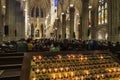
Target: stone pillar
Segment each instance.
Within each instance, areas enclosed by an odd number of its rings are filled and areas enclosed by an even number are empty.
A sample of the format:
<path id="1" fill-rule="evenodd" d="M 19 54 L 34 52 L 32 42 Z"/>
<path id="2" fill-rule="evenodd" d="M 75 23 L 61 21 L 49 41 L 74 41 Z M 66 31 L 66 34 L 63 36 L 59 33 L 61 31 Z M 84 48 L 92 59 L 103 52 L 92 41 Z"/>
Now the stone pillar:
<path id="1" fill-rule="evenodd" d="M 3 22 L 2 13 L 2 9 L 1 0 L 0 1 L 0 43 L 2 43 L 3 37 Z"/>
<path id="2" fill-rule="evenodd" d="M 112 0 L 112 5 L 113 3 L 112 7 L 113 11 L 112 12 L 112 17 L 113 15 L 112 20 L 113 24 L 112 25 L 112 31 L 113 29 L 112 33 L 113 31 L 112 40 L 115 41 L 117 32 L 116 28 L 117 26 L 117 6 L 116 1 L 118 0 Z"/>
<path id="3" fill-rule="evenodd" d="M 60 40 L 61 38 L 61 31 L 60 28 L 61 30 L 60 26 L 61 28 L 60 23 L 60 19 L 57 19 L 57 39 Z"/>
<path id="4" fill-rule="evenodd" d="M 79 41 L 80 37 L 80 23 L 78 23 L 77 27 L 78 25 L 77 32 L 78 32 L 77 35 L 79 36 L 77 38 Z"/>
<path id="5" fill-rule="evenodd" d="M 117 30 L 116 28 L 117 32 L 117 38 L 118 36 L 117 41 L 119 41 L 120 43 L 120 8 L 119 10 L 120 6 L 120 0 L 117 0 L 117 21 L 118 19 L 117 24 Z"/>
<path id="6" fill-rule="evenodd" d="M 20 10 L 19 10 L 19 2 L 16 2 L 16 7 L 15 8 L 16 10 L 15 11 L 16 11 L 16 17 L 15 20 L 16 20 L 15 26 L 16 25 L 14 29 L 16 30 L 16 36 L 15 37 L 16 37 L 16 40 L 19 39 L 19 37 L 20 35 L 19 35 L 20 29 L 19 28 L 20 26 L 19 26 L 19 15 L 21 14 L 19 13 Z M 15 34 L 14 35 L 15 35 Z"/>
<path id="7" fill-rule="evenodd" d="M 61 38 L 62 36 L 62 40 L 66 39 L 66 14 L 62 14 L 62 35 Z"/>
<path id="8" fill-rule="evenodd" d="M 24 20 L 24 18 L 23 11 L 20 6 L 20 2 L 15 0 L 11 0 L 10 2 L 10 0 L 6 0 L 6 25 L 8 25 L 9 35 L 5 37 L 7 39 L 4 39 L 8 41 L 9 40 L 17 40 L 23 38 L 24 38 L 25 30 L 24 23 L 25 25 Z"/>
<path id="9" fill-rule="evenodd" d="M 15 14 L 15 4 L 16 0 L 11 0 L 13 1 L 7 0 L 6 1 L 6 25 L 8 25 L 8 28 L 9 32 L 7 40 L 14 40 L 14 30 L 16 21 L 15 20 L 16 15 Z M 6 37 L 7 37 L 7 36 L 6 35 Z"/>
<path id="10" fill-rule="evenodd" d="M 108 7 L 108 41 L 111 41 L 112 39 L 112 0 L 109 0 L 108 3 L 109 4 Z"/>
<path id="11" fill-rule="evenodd" d="M 82 40 L 88 40 L 88 34 L 87 36 L 88 32 L 88 20 L 89 14 L 88 5 L 88 1 L 90 0 L 84 0 L 82 1 L 83 5 L 82 10 L 82 16 L 81 14 L 82 18 Z"/>
<path id="12" fill-rule="evenodd" d="M 54 34 L 56 41 L 58 38 L 58 25 L 57 20 L 59 19 L 55 19 L 54 26 L 53 25 L 54 29 Z"/>
<path id="13" fill-rule="evenodd" d="M 118 0 L 109 0 L 108 3 L 108 24 L 109 22 L 108 27 L 108 40 L 111 41 L 120 41 L 120 39 L 118 38 L 120 38 L 119 34 L 119 30 L 118 30 L 120 22 L 120 17 L 119 19 L 120 14 L 119 16 L 120 12 L 119 7 L 120 1 Z"/>
<path id="14" fill-rule="evenodd" d="M 74 38 L 74 34 L 75 36 L 74 31 L 74 14 L 75 10 L 74 7 L 70 7 L 69 12 L 70 10 L 70 38 L 69 36 L 70 40 L 73 40 Z"/>
<path id="15" fill-rule="evenodd" d="M 17 10 L 16 9 L 17 14 L 16 12 L 17 21 L 16 21 L 17 23 L 16 28 L 17 26 L 17 36 L 18 34 L 17 39 L 25 38 L 24 34 L 25 36 L 25 19 L 23 13 L 23 11 L 20 6 L 20 2 L 16 2 Z"/>
<path id="16" fill-rule="evenodd" d="M 119 2 L 117 2 L 118 4 L 117 8 L 118 12 L 118 24 L 117 28 L 118 32 L 118 40 L 120 43 L 120 8 L 119 10 L 120 6 L 120 0 L 116 0 Z"/>
<path id="17" fill-rule="evenodd" d="M 80 23 L 78 25 L 78 39 L 82 40 L 82 17 L 80 17 L 80 22 L 79 20 Z"/>
<path id="18" fill-rule="evenodd" d="M 91 39 L 94 40 L 95 40 L 96 36 L 96 23 L 99 21 L 97 19 L 99 18 L 95 18 L 98 16 L 97 11 L 96 9 L 98 8 L 93 8 L 91 11 Z M 96 15 L 97 15 L 97 16 L 96 17 Z"/>

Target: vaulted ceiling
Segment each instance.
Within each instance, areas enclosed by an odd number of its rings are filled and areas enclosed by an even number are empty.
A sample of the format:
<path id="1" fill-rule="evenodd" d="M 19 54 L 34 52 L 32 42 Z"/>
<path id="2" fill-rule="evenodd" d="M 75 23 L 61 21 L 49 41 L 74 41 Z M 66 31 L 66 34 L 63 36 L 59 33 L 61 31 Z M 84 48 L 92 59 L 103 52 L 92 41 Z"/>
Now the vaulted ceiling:
<path id="1" fill-rule="evenodd" d="M 49 12 L 51 4 L 50 0 L 28 0 L 29 9 L 31 9 L 33 7 L 37 7 L 45 9 L 48 13 Z"/>
<path id="2" fill-rule="evenodd" d="M 77 10 L 80 14 L 82 11 L 82 2 L 87 2 L 85 1 L 89 2 L 88 5 L 90 5 L 94 7 L 97 5 L 98 0 L 58 0 L 58 15 L 59 15 L 63 12 L 67 12 L 65 11 L 69 8 L 70 4 L 73 4 L 75 6 L 76 12 Z M 51 1 L 53 0 L 28 0 L 29 2 L 28 1 L 30 11 L 32 7 L 36 7 L 43 8 L 45 10 L 46 10 L 47 13 L 51 12 L 50 11 L 51 5 Z"/>

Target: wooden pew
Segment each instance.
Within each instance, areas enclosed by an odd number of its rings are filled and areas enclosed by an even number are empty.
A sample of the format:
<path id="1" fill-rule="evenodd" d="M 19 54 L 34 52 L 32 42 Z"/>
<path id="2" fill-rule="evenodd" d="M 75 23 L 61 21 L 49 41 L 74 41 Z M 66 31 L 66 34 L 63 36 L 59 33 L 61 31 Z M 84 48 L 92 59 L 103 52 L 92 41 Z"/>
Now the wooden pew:
<path id="1" fill-rule="evenodd" d="M 23 61 L 24 53 L 19 53 L 15 52 L 17 53 L 0 53 L 0 70 L 4 70 L 3 71 L 0 75 L 0 80 L 19 80 L 21 69 Z"/>

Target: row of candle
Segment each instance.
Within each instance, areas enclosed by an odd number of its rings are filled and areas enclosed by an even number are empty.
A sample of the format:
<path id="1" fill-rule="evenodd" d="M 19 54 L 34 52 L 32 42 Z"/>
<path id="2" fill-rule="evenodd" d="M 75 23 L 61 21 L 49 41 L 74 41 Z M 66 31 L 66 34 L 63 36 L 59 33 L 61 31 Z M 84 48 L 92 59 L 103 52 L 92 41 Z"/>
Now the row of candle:
<path id="1" fill-rule="evenodd" d="M 92 75 L 88 75 L 89 73 L 83 76 L 84 75 L 78 75 L 73 72 L 68 72 L 70 73 L 62 73 L 64 74 L 59 73 L 55 74 L 51 74 L 48 76 L 42 75 L 44 76 L 36 76 L 32 77 L 32 80 L 39 80 L 37 79 L 41 80 L 39 79 L 48 80 L 46 79 L 51 80 L 65 80 L 63 79 L 70 80 L 87 80 L 85 79 L 99 80 L 104 79 L 104 80 L 108 79 L 107 80 L 111 79 L 110 80 L 114 79 L 113 80 L 115 79 L 118 80 L 120 79 L 120 73 L 114 74 L 98 74 Z"/>
<path id="2" fill-rule="evenodd" d="M 120 67 L 119 63 L 115 62 L 113 58 L 107 54 L 94 54 L 86 55 L 68 54 L 70 55 L 65 55 L 49 56 L 33 56 L 31 62 L 35 64 L 31 64 L 31 73 L 30 78 L 33 80 L 87 80 L 87 78 L 90 79 L 95 80 L 108 79 L 115 79 L 120 78 Z M 93 78 L 95 79 L 92 79 Z"/>
<path id="3" fill-rule="evenodd" d="M 46 64 L 42 65 L 32 65 L 31 69 L 32 67 L 32 69 L 39 68 L 39 69 L 46 68 L 46 69 L 51 68 L 59 68 L 63 67 L 63 68 L 67 67 L 77 69 L 88 69 L 101 68 L 105 68 L 116 67 L 120 67 L 119 64 L 118 64 L 114 62 L 112 63 L 108 64 L 110 63 L 104 64 L 98 64 L 90 65 L 86 65 L 82 64 L 82 65 L 77 64 L 79 65 L 75 64 L 53 64 L 49 65 L 51 64 L 48 64 L 44 65 Z"/>
<path id="4" fill-rule="evenodd" d="M 46 64 L 44 65 L 49 64 L 56 64 L 54 65 L 63 63 L 66 64 L 76 64 L 79 65 L 77 64 L 82 65 L 87 65 L 96 64 L 100 64 L 113 63 L 114 61 L 110 59 L 106 59 L 101 61 L 97 60 L 89 60 L 85 59 L 87 60 L 84 59 L 83 61 L 81 60 L 69 60 L 65 59 L 67 60 L 56 60 L 42 61 L 33 61 L 32 63 L 39 65 Z"/>
<path id="5" fill-rule="evenodd" d="M 82 56 L 76 55 L 77 56 L 73 55 L 66 55 L 64 56 L 60 55 L 56 55 L 58 56 L 54 56 L 50 57 L 52 56 L 48 57 L 37 56 L 33 56 L 32 60 L 33 58 L 34 62 L 36 60 L 40 60 L 38 61 L 43 60 L 49 60 L 50 58 L 50 60 L 63 59 L 76 59 L 87 60 L 88 58 L 91 59 L 105 59 L 109 58 L 107 59 L 112 58 L 110 56 L 106 56 L 102 55 L 97 56 L 97 55 L 92 57 L 90 56 L 91 57 L 87 56 L 80 55 Z"/>
<path id="6" fill-rule="evenodd" d="M 65 65 L 68 66 L 66 65 L 71 66 L 79 66 L 90 65 L 94 65 L 92 64 L 97 65 L 102 64 L 100 65 L 105 64 L 112 64 L 115 62 L 113 61 L 99 61 L 97 60 L 95 61 L 92 60 L 87 62 L 82 62 L 78 61 L 74 62 L 70 61 L 72 62 L 67 61 L 59 62 L 60 61 L 52 62 L 36 62 L 34 63 L 33 61 L 34 65 L 45 65 L 45 66 L 49 64 L 50 66 L 50 64 L 55 65 L 67 64 Z M 118 64 L 113 64 L 115 65 L 116 65 Z"/>
<path id="7" fill-rule="evenodd" d="M 82 70 L 73 68 L 65 67 L 67 68 L 58 68 L 50 69 L 52 68 L 47 69 L 43 68 L 45 69 L 41 69 L 37 68 L 32 71 L 35 71 L 33 72 L 37 74 L 41 74 L 54 73 L 64 72 L 68 72 L 72 71 L 76 72 L 85 73 L 83 71 L 87 70 L 85 69 Z M 86 69 L 92 74 L 97 73 L 95 74 L 102 73 L 109 73 L 116 72 L 120 72 L 120 68 L 116 67 L 114 68 L 110 68 L 104 69 L 104 68 L 90 69 Z M 93 70 L 94 70 L 94 71 L 93 72 Z"/>

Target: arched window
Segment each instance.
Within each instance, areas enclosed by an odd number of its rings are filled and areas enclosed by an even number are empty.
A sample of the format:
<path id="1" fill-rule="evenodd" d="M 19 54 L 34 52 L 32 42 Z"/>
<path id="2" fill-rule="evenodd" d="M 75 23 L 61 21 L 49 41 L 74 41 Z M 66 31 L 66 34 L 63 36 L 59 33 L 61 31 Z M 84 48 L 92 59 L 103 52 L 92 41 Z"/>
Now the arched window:
<path id="1" fill-rule="evenodd" d="M 32 8 L 31 13 L 31 17 L 34 17 L 34 8 Z"/>
<path id="2" fill-rule="evenodd" d="M 104 24 L 106 24 L 108 21 L 108 16 L 107 18 L 108 14 L 108 10 L 107 12 L 108 7 L 108 3 L 104 0 L 99 0 L 98 11 L 98 23 L 99 25 Z"/>
<path id="3" fill-rule="evenodd" d="M 36 17 L 39 17 L 39 8 L 37 6 L 36 11 Z"/>
<path id="4" fill-rule="evenodd" d="M 44 17 L 43 10 L 42 8 L 41 10 L 41 18 L 43 18 Z"/>

